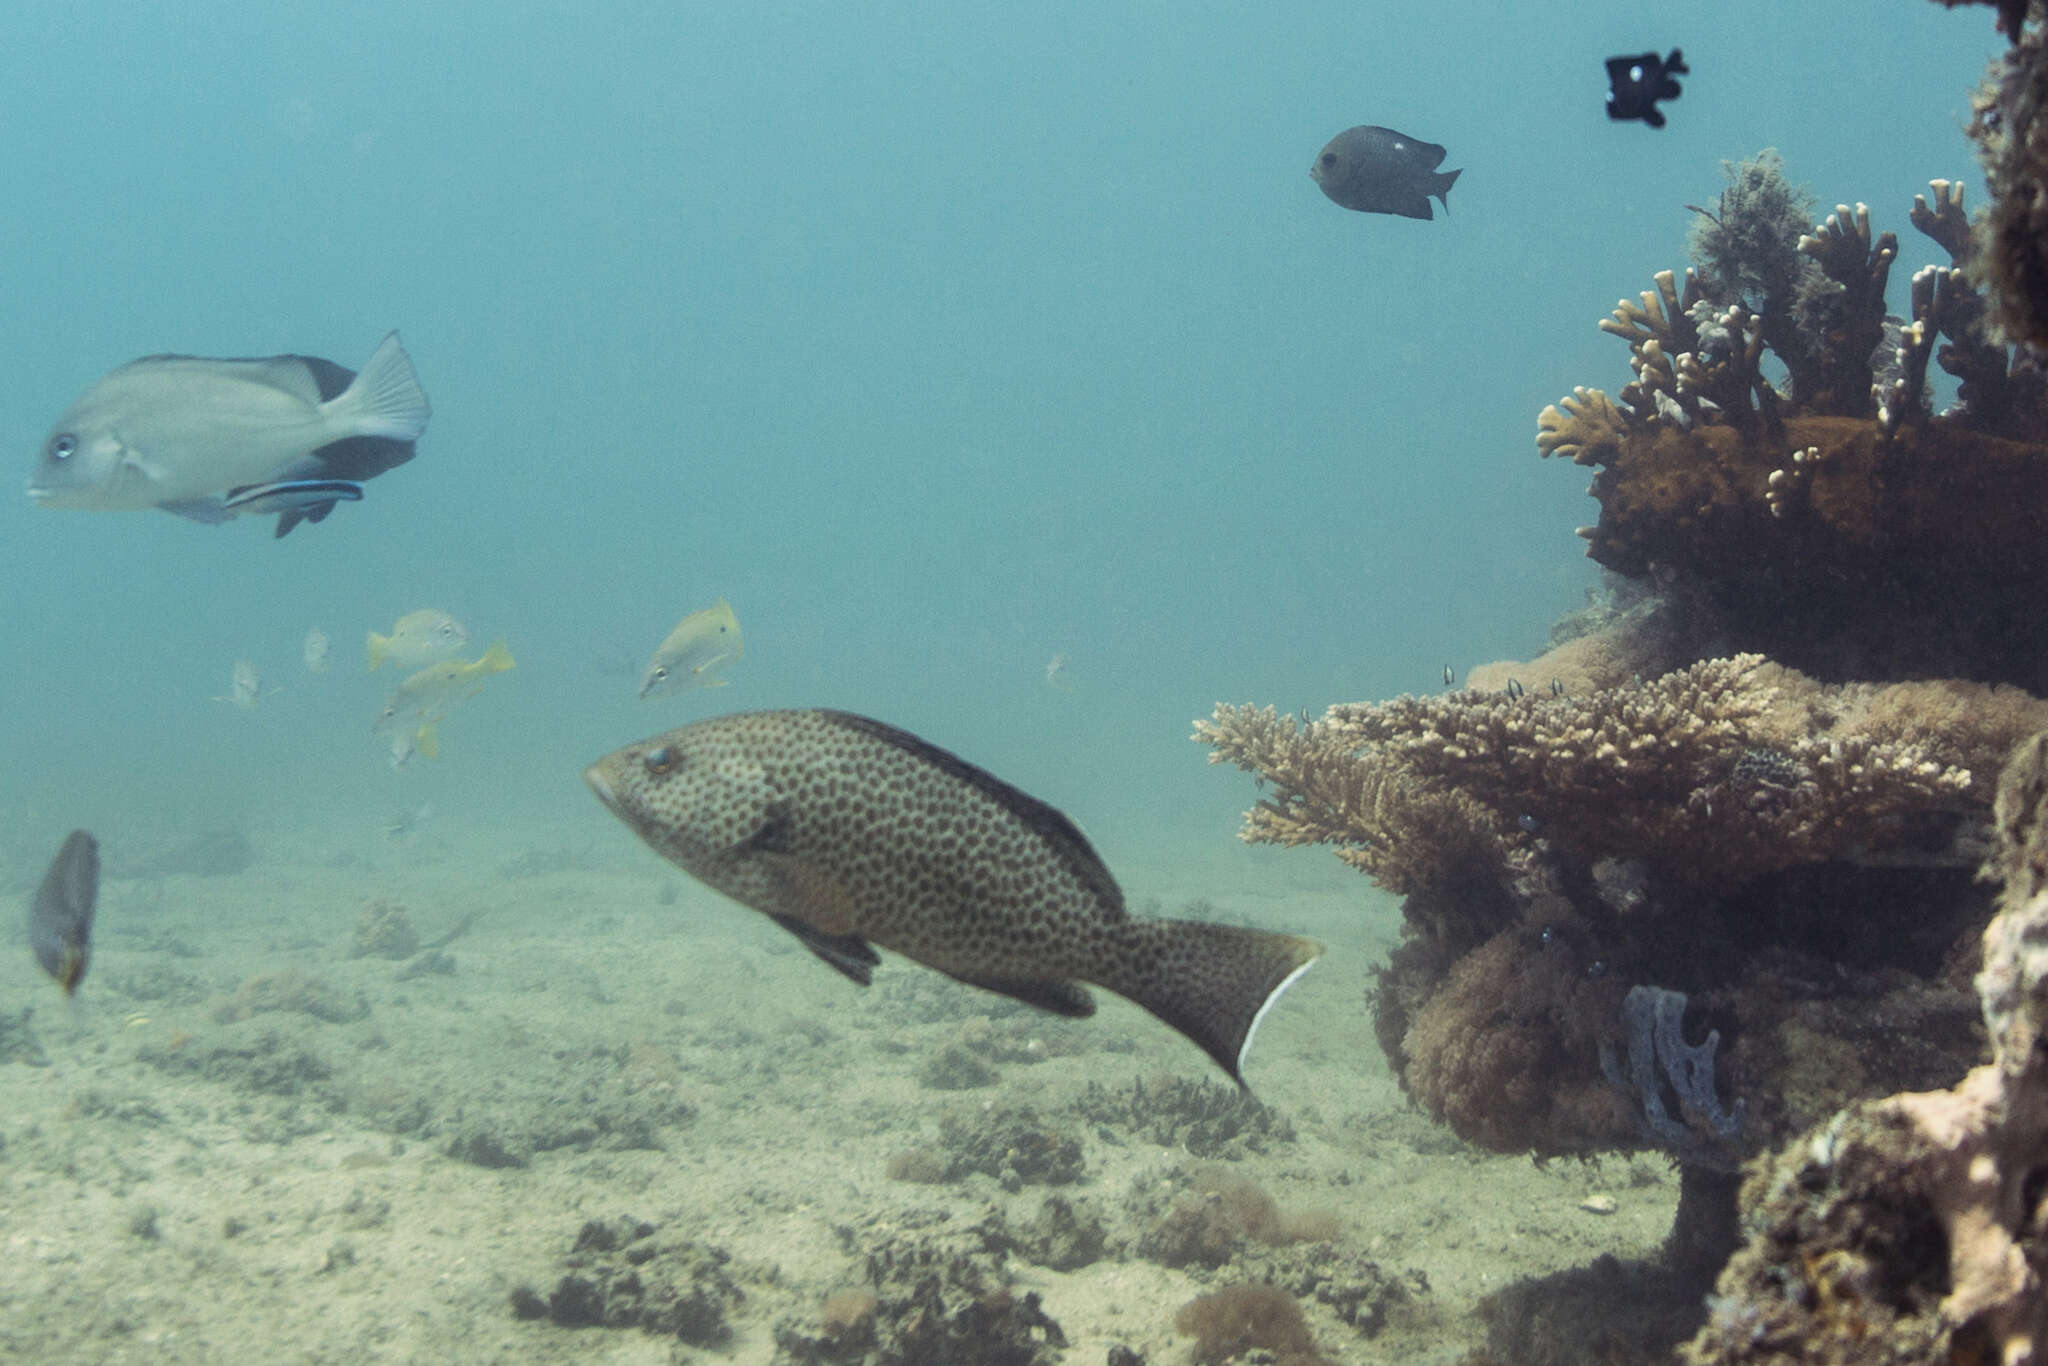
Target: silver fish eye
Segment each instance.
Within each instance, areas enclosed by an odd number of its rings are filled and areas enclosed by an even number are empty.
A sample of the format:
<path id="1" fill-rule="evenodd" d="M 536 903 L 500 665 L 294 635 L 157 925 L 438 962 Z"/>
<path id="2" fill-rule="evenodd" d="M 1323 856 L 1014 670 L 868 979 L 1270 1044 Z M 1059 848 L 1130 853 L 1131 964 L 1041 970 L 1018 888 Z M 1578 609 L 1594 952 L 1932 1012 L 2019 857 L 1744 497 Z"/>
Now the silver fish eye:
<path id="1" fill-rule="evenodd" d="M 650 775 L 659 777 L 671 771 L 677 765 L 677 757 L 670 747 L 664 745 L 649 750 L 643 757 L 643 766 Z"/>
<path id="2" fill-rule="evenodd" d="M 75 453 L 78 444 L 75 436 L 69 433 L 60 433 L 51 439 L 47 448 L 48 455 L 55 460 L 65 460 Z"/>
<path id="3" fill-rule="evenodd" d="M 666 666 L 657 666 L 653 671 L 653 676 L 657 679 L 667 679 L 669 672 Z"/>

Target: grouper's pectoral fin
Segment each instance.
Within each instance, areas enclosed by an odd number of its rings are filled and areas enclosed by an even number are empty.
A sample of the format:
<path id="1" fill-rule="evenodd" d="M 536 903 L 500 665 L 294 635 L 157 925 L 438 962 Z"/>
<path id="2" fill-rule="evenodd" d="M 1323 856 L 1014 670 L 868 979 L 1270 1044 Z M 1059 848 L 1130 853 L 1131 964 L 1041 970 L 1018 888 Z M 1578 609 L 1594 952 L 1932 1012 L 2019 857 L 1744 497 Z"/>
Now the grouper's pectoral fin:
<path id="1" fill-rule="evenodd" d="M 872 968 L 880 963 L 879 956 L 869 943 L 857 934 L 829 934 L 798 918 L 776 914 L 769 917 L 792 934 L 818 957 L 859 985 L 866 986 L 871 983 Z"/>

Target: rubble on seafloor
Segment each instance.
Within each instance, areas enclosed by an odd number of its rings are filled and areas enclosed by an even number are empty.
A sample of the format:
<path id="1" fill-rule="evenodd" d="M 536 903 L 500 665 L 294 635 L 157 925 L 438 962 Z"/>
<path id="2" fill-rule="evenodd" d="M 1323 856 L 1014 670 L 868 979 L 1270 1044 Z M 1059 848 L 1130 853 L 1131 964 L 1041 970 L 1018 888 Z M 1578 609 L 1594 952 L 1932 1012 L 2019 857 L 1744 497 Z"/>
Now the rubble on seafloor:
<path id="1" fill-rule="evenodd" d="M 1541 415 L 1538 447 L 1593 468 L 1599 520 L 1579 533 L 1609 576 L 1609 597 L 1536 659 L 1476 668 L 1460 691 L 1334 706 L 1312 721 L 1257 707 L 1219 706 L 1194 737 L 1262 781 L 1243 838 L 1282 845 L 1322 844 L 1404 900 L 1404 935 L 1372 993 L 1376 1033 L 1404 1088 L 1428 1112 L 1474 1144 L 1540 1157 L 1659 1150 L 1680 1163 L 1683 1195 L 1666 1255 L 1647 1264 L 1603 1263 L 1507 1290 L 1490 1300 L 1488 1361 L 1572 1361 L 1590 1340 L 1614 1343 L 1614 1360 L 1657 1360 L 1708 1318 L 1701 1294 L 1742 1237 L 1778 1228 L 1780 1262 L 1812 1244 L 1812 1226 L 1781 1222 L 1755 1190 L 1737 1222 L 1739 1172 L 1841 1115 L 1883 1115 L 1888 1134 L 1921 1121 L 1901 1092 L 1942 1094 L 1982 1058 L 1986 1041 L 1974 991 L 1994 894 L 1976 875 L 1989 849 L 1994 781 L 2013 748 L 2048 727 L 2048 539 L 2048 376 L 2032 346 L 2001 339 L 1959 185 L 1936 180 L 1907 217 L 1947 258 L 1913 275 L 1908 320 L 1886 314 L 1886 287 L 1900 244 L 1856 204 L 1814 221 L 1769 155 L 1729 169 L 1729 190 L 1694 233 L 1695 269 L 1663 274 L 1601 326 L 1628 342 L 1634 379 L 1613 397 L 1586 387 Z M 1914 1313 L 1963 1294 L 1931 1250 L 1957 1231 L 1921 1207 L 1919 1224 L 1861 1262 L 1821 1266 L 1802 1307 L 1843 1309 L 1907 1284 Z M 1700 1359 L 1770 1360 L 1762 1314 L 1724 1289 L 1708 1328 L 1725 1344 L 1754 1330 L 1753 1354 Z M 1614 1288 L 1625 1284 L 1636 1327 L 1616 1332 Z M 1897 1361 L 1951 1360 L 1902 1346 Z"/>

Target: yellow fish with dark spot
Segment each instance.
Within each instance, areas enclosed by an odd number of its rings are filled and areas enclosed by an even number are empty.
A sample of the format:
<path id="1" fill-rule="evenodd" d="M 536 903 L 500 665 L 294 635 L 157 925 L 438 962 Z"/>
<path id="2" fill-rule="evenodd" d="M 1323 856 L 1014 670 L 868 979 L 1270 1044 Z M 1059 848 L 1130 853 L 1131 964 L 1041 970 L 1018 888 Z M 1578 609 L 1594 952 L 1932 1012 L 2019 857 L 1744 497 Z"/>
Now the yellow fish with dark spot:
<path id="1" fill-rule="evenodd" d="M 1069 1017 L 1092 1015 L 1094 1001 L 1081 982 L 1105 987 L 1137 1003 L 1202 1047 L 1238 1083 L 1256 1025 L 1273 1002 L 1323 951 L 1312 939 L 1254 929 L 1129 915 L 1115 879 L 1078 829 L 1062 813 L 945 750 L 879 721 L 828 709 L 740 713 L 705 720 L 623 748 L 591 764 L 584 776 L 599 798 L 657 852 L 709 886 L 773 919 L 833 967 L 861 985 L 869 983 L 878 944 L 970 984 Z"/>

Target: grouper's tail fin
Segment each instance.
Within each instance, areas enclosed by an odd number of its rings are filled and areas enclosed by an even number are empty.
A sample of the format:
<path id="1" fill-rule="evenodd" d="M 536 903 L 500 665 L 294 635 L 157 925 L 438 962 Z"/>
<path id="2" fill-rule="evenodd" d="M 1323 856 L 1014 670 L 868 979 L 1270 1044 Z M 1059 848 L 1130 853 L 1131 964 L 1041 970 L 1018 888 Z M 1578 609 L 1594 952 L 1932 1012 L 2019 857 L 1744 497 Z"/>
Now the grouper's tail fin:
<path id="1" fill-rule="evenodd" d="M 1125 923 L 1127 980 L 1099 983 L 1131 999 L 1199 1045 L 1247 1092 L 1241 1069 L 1257 1027 L 1272 1004 L 1324 951 L 1321 943 L 1299 936 L 1211 923 L 1161 919 L 1133 919 Z"/>

